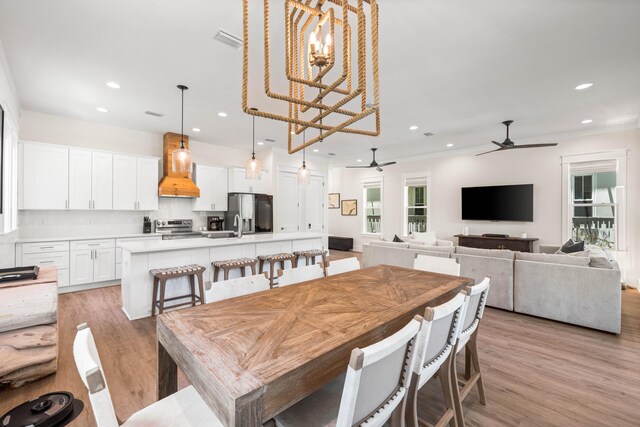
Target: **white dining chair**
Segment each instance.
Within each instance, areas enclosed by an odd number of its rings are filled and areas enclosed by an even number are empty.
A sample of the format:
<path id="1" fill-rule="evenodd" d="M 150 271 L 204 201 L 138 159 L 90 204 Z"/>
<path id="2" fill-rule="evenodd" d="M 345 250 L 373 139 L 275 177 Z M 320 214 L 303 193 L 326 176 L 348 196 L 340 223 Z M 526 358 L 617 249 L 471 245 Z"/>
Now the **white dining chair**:
<path id="1" fill-rule="evenodd" d="M 444 304 L 431 308 L 427 308 L 416 343 L 417 352 L 407 404 L 406 422 L 409 427 L 416 427 L 427 422 L 419 420 L 417 412 L 418 402 L 418 392 L 428 381 L 438 375 L 443 391 L 446 411 L 435 425 L 446 426 L 452 418 L 455 425 L 456 420 L 456 413 L 453 399 L 451 363 L 454 359 L 454 350 L 460 330 L 465 306 L 465 292 L 463 291 Z"/>
<path id="2" fill-rule="evenodd" d="M 295 268 L 283 270 L 279 269 L 278 272 L 278 286 L 281 287 L 291 285 L 324 277 L 324 271 L 320 265 L 311 265 L 307 266 L 303 266 Z"/>
<path id="3" fill-rule="evenodd" d="M 258 292 L 265 291 L 270 289 L 270 282 L 265 273 L 251 276 L 231 279 L 225 281 L 215 282 L 211 283 L 211 288 L 205 290 L 205 303 L 211 303 L 250 294 Z"/>
<path id="4" fill-rule="evenodd" d="M 456 412 L 457 423 L 459 427 L 464 427 L 464 417 L 462 409 L 462 402 L 477 383 L 479 396 L 481 404 L 486 405 L 486 400 L 477 347 L 477 336 L 479 324 L 484 312 L 490 286 L 490 278 L 486 276 L 481 283 L 466 288 L 465 305 L 461 323 L 461 328 L 456 347 L 456 354 L 465 348 L 465 382 L 461 390 L 459 387 L 458 382 L 456 363 L 454 358 L 451 365 L 454 401 Z"/>
<path id="5" fill-rule="evenodd" d="M 443 274 L 459 276 L 460 274 L 460 264 L 456 263 L 456 259 L 423 255 L 416 255 L 414 262 L 414 269 L 419 270 Z"/>
<path id="6" fill-rule="evenodd" d="M 330 276 L 360 269 L 360 262 L 356 257 L 352 257 L 338 260 L 332 260 L 327 262 L 326 267 L 326 272 L 327 276 Z"/>
<path id="7" fill-rule="evenodd" d="M 275 422 L 277 427 L 326 426 L 347 427 L 365 425 L 369 427 L 380 427 L 390 420 L 391 426 L 400 426 L 404 424 L 404 410 L 409 384 L 411 368 L 415 362 L 414 344 L 422 320 L 419 315 L 399 331 L 385 339 L 362 349 L 357 348 L 352 351 L 346 374 L 333 381 L 275 417 Z"/>
<path id="8" fill-rule="evenodd" d="M 122 424 L 123 427 L 172 427 L 176 426 L 187 427 L 222 427 L 223 425 L 191 385 L 166 398 L 152 404 L 133 414 L 127 421 Z M 92 333 L 89 326 L 85 323 L 78 326 L 73 346 L 73 353 L 77 368 L 81 378 L 88 390 L 91 407 L 98 427 L 115 427 L 119 426 L 102 366 Z"/>

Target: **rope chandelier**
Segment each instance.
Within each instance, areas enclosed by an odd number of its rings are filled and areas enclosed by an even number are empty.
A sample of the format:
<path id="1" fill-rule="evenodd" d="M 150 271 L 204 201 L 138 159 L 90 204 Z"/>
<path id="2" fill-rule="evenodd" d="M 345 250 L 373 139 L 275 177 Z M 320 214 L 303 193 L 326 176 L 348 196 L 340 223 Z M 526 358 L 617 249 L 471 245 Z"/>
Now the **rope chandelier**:
<path id="1" fill-rule="evenodd" d="M 310 146 L 338 132 L 368 136 L 380 136 L 378 52 L 378 0 L 284 0 L 285 72 L 289 87 L 288 94 L 278 93 L 271 88 L 270 0 L 264 0 L 264 86 L 266 94 L 269 98 L 288 103 L 288 115 L 249 108 L 248 92 L 249 68 L 249 0 L 243 0 L 243 71 L 242 108 L 245 113 L 288 123 L 288 153 L 292 154 Z M 370 115 L 375 115 L 375 130 L 355 128 L 351 126 Z M 301 135 L 309 128 L 317 129 L 318 136 L 296 144 L 295 137 Z M 373 102 L 367 102 L 367 80 L 369 76 L 373 86 Z M 352 63 L 352 27 L 356 30 L 355 48 L 355 68 Z M 367 55 L 367 41 L 370 41 L 370 55 Z M 371 76 L 367 74 L 368 61 L 370 61 Z M 349 107 L 354 104 L 359 104 L 359 108 Z M 343 66 L 333 67 L 339 61 Z"/>

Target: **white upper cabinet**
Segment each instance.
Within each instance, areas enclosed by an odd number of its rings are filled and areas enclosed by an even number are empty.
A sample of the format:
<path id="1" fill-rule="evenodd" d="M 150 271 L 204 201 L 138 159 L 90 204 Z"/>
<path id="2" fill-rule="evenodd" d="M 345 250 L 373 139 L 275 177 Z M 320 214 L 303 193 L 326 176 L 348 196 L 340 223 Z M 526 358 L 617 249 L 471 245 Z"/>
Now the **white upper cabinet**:
<path id="1" fill-rule="evenodd" d="M 228 173 L 226 168 L 218 167 L 213 167 L 213 199 L 214 211 L 228 211 Z"/>
<path id="2" fill-rule="evenodd" d="M 113 190 L 112 171 L 112 165 L 113 155 L 109 153 L 92 152 L 87 150 L 69 149 L 69 209 L 76 210 L 87 210 L 91 209 L 108 210 L 112 209 Z"/>
<path id="3" fill-rule="evenodd" d="M 113 158 L 113 209 L 118 210 L 137 210 L 137 158 L 132 156 L 114 155 Z"/>
<path id="4" fill-rule="evenodd" d="M 151 211 L 158 209 L 158 187 L 159 181 L 158 177 L 159 165 L 158 159 L 152 158 L 145 158 L 139 157 L 137 161 L 136 188 L 137 186 L 137 210 Z"/>
<path id="5" fill-rule="evenodd" d="M 21 144 L 22 164 L 19 209 L 44 210 L 61 210 L 68 209 L 69 195 L 69 151 L 68 147 L 45 144 Z"/>
<path id="6" fill-rule="evenodd" d="M 99 210 L 111 210 L 113 207 L 113 155 L 109 153 L 94 152 L 92 155 L 92 173 L 91 177 L 92 199 L 92 209 Z"/>
<path id="7" fill-rule="evenodd" d="M 200 197 L 195 199 L 193 203 L 193 211 L 225 211 L 229 208 L 227 207 L 228 191 L 228 182 L 227 169 L 225 168 L 199 164 L 195 164 L 194 171 L 195 184 L 200 188 Z"/>
<path id="8" fill-rule="evenodd" d="M 86 210 L 92 208 L 92 155 L 90 151 L 83 150 L 69 149 L 69 209 L 78 210 Z"/>
<path id="9" fill-rule="evenodd" d="M 119 155 L 113 155 L 113 209 L 118 210 L 157 210 L 158 206 L 158 160 L 155 158 L 147 158 Z"/>
<path id="10" fill-rule="evenodd" d="M 268 185 L 267 187 L 268 175 L 267 171 L 262 171 L 261 178 L 256 180 L 247 180 L 245 177 L 245 169 L 243 168 L 234 167 L 229 169 L 228 178 L 229 179 L 228 186 L 228 193 L 256 193 L 258 194 L 267 193 Z"/>

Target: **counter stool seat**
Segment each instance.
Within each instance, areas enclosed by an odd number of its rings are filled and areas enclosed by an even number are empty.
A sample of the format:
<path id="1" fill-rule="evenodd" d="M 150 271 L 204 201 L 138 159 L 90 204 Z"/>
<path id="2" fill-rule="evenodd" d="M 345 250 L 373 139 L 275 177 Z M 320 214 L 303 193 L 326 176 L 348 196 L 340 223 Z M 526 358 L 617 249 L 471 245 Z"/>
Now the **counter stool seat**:
<path id="1" fill-rule="evenodd" d="M 298 257 L 292 253 L 277 253 L 279 254 L 263 255 L 258 256 L 259 264 L 259 271 L 262 272 L 265 262 L 269 262 L 269 275 L 270 285 L 272 288 L 274 284 L 275 268 L 275 264 L 280 262 L 280 269 L 284 270 L 286 261 L 290 261 L 293 268 L 297 268 L 297 261 Z"/>
<path id="2" fill-rule="evenodd" d="M 203 303 L 204 290 L 203 273 L 206 269 L 205 267 L 195 264 L 167 268 L 153 269 L 149 271 L 154 276 L 152 305 L 151 315 L 155 316 L 155 310 L 158 309 L 158 314 L 162 314 L 165 309 L 174 308 L 186 305 L 196 306 L 196 302 Z M 171 279 L 181 278 L 182 277 L 189 277 L 190 283 L 190 294 L 165 299 L 166 282 Z M 165 302 L 186 298 L 191 296 L 191 301 L 172 305 L 170 306 L 165 306 Z M 199 294 L 196 294 L 195 287 L 195 277 L 198 277 L 198 288 Z M 158 289 L 160 293 L 158 298 Z"/>
<path id="3" fill-rule="evenodd" d="M 217 261 L 212 262 L 212 266 L 214 267 L 214 282 L 217 282 L 219 274 L 221 268 L 224 272 L 224 279 L 225 281 L 229 279 L 229 271 L 237 268 L 241 270 L 242 277 L 245 277 L 245 268 L 250 266 L 252 275 L 256 275 L 256 265 L 258 261 L 257 259 L 244 257 L 244 258 L 231 259 L 227 260 Z"/>
<path id="4" fill-rule="evenodd" d="M 326 262 L 327 251 L 322 249 L 310 249 L 312 250 L 295 251 L 294 254 L 296 258 L 303 257 L 305 258 L 305 264 L 307 267 L 310 263 L 315 266 L 316 261 L 316 257 L 321 256 L 322 260 L 323 272 L 324 270 L 324 266 Z M 326 276 L 326 271 L 325 274 Z"/>

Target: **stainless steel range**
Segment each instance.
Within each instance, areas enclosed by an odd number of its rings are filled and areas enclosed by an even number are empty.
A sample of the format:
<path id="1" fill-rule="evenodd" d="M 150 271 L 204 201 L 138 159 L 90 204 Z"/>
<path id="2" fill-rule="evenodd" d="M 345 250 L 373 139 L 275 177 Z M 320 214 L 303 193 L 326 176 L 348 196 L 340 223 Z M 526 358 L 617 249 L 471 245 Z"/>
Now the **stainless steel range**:
<path id="1" fill-rule="evenodd" d="M 161 234 L 163 240 L 198 238 L 204 237 L 202 233 L 198 231 L 193 231 L 193 221 L 190 219 L 174 219 L 172 220 L 156 220 L 155 225 L 156 233 Z"/>

